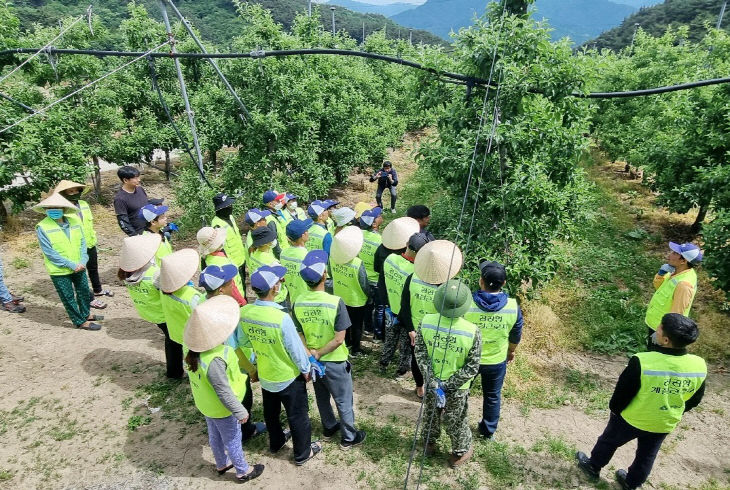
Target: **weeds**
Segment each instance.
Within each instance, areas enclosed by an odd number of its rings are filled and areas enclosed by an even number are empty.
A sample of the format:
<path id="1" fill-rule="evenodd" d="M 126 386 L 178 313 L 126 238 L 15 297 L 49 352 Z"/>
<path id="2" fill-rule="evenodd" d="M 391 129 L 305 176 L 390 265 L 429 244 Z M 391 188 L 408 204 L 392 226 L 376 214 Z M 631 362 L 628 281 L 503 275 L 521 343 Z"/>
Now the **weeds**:
<path id="1" fill-rule="evenodd" d="M 127 428 L 130 432 L 135 431 L 140 427 L 145 426 L 151 424 L 152 418 L 148 416 L 135 415 L 128 418 Z"/>
<path id="2" fill-rule="evenodd" d="M 12 260 L 11 265 L 16 269 L 22 269 L 29 268 L 31 264 L 29 260 L 25 258 L 21 257 L 16 257 Z"/>

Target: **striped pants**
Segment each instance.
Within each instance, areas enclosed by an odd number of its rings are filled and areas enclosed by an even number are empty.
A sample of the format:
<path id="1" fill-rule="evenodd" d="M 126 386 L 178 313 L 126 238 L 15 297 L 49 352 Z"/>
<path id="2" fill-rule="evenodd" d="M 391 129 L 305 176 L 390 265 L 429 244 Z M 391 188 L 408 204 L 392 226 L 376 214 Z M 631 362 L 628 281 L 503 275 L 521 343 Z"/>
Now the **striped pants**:
<path id="1" fill-rule="evenodd" d="M 51 276 L 51 279 L 69 317 L 74 325 L 78 327 L 87 321 L 90 311 L 90 306 L 91 296 L 86 271 L 82 270 L 71 274 L 65 275 Z"/>

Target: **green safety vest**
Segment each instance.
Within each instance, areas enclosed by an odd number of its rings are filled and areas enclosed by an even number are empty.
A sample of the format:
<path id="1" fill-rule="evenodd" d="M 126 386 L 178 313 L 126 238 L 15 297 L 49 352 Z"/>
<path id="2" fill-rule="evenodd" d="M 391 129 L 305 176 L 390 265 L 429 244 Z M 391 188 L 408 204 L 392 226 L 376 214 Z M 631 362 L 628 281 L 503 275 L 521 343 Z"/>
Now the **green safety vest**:
<path id="1" fill-rule="evenodd" d="M 276 259 L 273 253 L 269 251 L 264 252 L 256 249 L 253 253 L 249 254 L 248 263 L 249 274 L 253 274 L 257 269 L 264 265 L 272 266 L 275 265 L 282 265 Z M 280 290 L 273 301 L 280 303 L 286 301 L 288 290 L 285 284 L 280 284 Z"/>
<path id="2" fill-rule="evenodd" d="M 364 306 L 367 302 L 368 298 L 361 286 L 359 280 L 359 271 L 362 264 L 362 260 L 356 257 L 344 264 L 336 264 L 330 260 L 330 266 L 332 271 L 333 287 L 334 295 L 341 297 L 347 306 L 355 307 Z"/>
<path id="3" fill-rule="evenodd" d="M 221 345 L 200 354 L 199 368 L 194 372 L 188 371 L 191 389 L 195 404 L 199 411 L 208 418 L 224 418 L 230 416 L 231 412 L 223 405 L 207 377 L 208 367 L 215 358 L 220 358 L 225 361 L 228 381 L 232 391 L 240 402 L 246 393 L 246 376 L 241 372 L 235 352 L 230 346 Z"/>
<path id="4" fill-rule="evenodd" d="M 397 254 L 390 254 L 384 262 L 383 269 L 387 295 L 390 309 L 396 315 L 400 313 L 401 305 L 401 296 L 407 279 L 414 271 L 414 264 L 402 256 Z"/>
<path id="5" fill-rule="evenodd" d="M 221 267 L 225 265 L 235 265 L 228 257 L 213 255 L 206 255 L 205 260 L 206 266 L 211 266 L 213 265 Z M 243 284 L 239 272 L 234 277 L 234 282 L 241 296 L 246 297 L 246 291 Z"/>
<path id="6" fill-rule="evenodd" d="M 326 221 L 326 228 L 329 233 L 334 236 L 334 233 L 336 228 L 336 224 L 334 220 L 330 217 L 328 217 Z"/>
<path id="7" fill-rule="evenodd" d="M 507 302 L 501 310 L 491 312 L 482 310 L 474 302 L 463 318 L 478 326 L 481 332 L 482 345 L 481 350 L 480 364 L 485 365 L 499 364 L 506 361 L 509 344 L 509 333 L 516 322 L 518 317 L 518 307 L 516 299 L 508 298 Z"/>
<path id="8" fill-rule="evenodd" d="M 155 262 L 158 267 L 161 267 L 161 259 L 173 253 L 172 247 L 169 241 L 165 237 L 160 234 L 162 238 L 161 242 L 155 255 Z M 144 230 L 142 234 L 155 234 L 157 233 L 148 230 Z"/>
<path id="9" fill-rule="evenodd" d="M 669 355 L 658 352 L 642 352 L 634 355 L 639 359 L 641 367 L 641 385 L 638 393 L 621 413 L 622 418 L 631 425 L 641 430 L 656 433 L 670 433 L 681 420 L 685 407 L 685 403 L 701 386 L 707 376 L 707 367 L 703 358 L 690 354 L 678 356 Z"/>
<path id="10" fill-rule="evenodd" d="M 417 331 L 425 315 L 437 312 L 434 302 L 435 293 L 439 286 L 430 284 L 420 280 L 414 272 L 411 279 L 410 286 L 411 318 L 413 327 Z"/>
<path id="11" fill-rule="evenodd" d="M 309 349 L 320 349 L 329 343 L 335 336 L 335 322 L 340 298 L 323 291 L 308 291 L 300 295 L 293 307 L 294 313 L 302 329 Z M 344 361 L 348 359 L 349 351 L 344 342 L 329 354 L 320 357 L 320 361 Z"/>
<path id="12" fill-rule="evenodd" d="M 293 246 L 281 251 L 280 261 L 283 266 L 287 268 L 287 272 L 285 278 L 289 294 L 290 302 L 294 303 L 300 295 L 308 291 L 308 287 L 300 275 L 300 266 L 307 253 L 306 247 L 295 247 Z"/>
<path id="13" fill-rule="evenodd" d="M 663 283 L 655 292 L 649 303 L 645 318 L 645 322 L 651 329 L 655 330 L 661 322 L 662 317 L 671 311 L 674 292 L 678 283 L 682 281 L 688 282 L 693 286 L 694 290 L 690 304 L 683 313 L 684 316 L 688 316 L 691 308 L 692 302 L 696 293 L 697 285 L 697 275 L 695 269 L 688 269 L 672 277 L 670 274 L 665 274 Z"/>
<path id="14" fill-rule="evenodd" d="M 93 248 L 98 242 L 94 227 L 94 220 L 88 203 L 83 200 L 78 200 L 78 213 L 71 213 L 68 210 L 68 214 L 72 214 L 82 222 L 82 228 L 86 242 L 87 249 Z"/>
<path id="15" fill-rule="evenodd" d="M 253 304 L 249 304 L 241 308 L 241 319 L 240 324 L 244 332 L 250 341 L 256 356 L 259 375 L 261 379 L 271 382 L 285 382 L 297 377 L 300 373 L 299 368 L 295 365 L 284 346 L 282 330 L 283 319 L 286 314 L 281 310 L 271 306 L 265 306 Z"/>
<path id="16" fill-rule="evenodd" d="M 181 289 L 169 294 L 161 293 L 161 306 L 164 313 L 170 339 L 182 345 L 184 328 L 195 307 L 205 299 L 203 297 L 198 290 L 191 286 L 185 285 Z"/>
<path id="17" fill-rule="evenodd" d="M 233 264 L 239 267 L 244 264 L 246 257 L 246 251 L 244 247 L 241 234 L 235 220 L 231 217 L 231 224 L 217 216 L 211 220 L 211 226 L 215 228 L 222 228 L 226 230 L 226 239 L 224 245 L 224 251 Z"/>
<path id="18" fill-rule="evenodd" d="M 379 274 L 374 271 L 374 262 L 375 252 L 382 243 L 382 238 L 380 234 L 369 230 L 363 230 L 363 235 L 364 239 L 362 248 L 358 256 L 362 261 L 365 266 L 367 273 L 369 282 L 377 282 L 379 278 Z"/>
<path id="19" fill-rule="evenodd" d="M 462 318 L 449 318 L 435 313 L 424 316 L 420 331 L 427 349 L 428 354 L 431 359 L 431 363 L 433 375 L 441 381 L 445 381 L 465 365 L 470 351 L 473 346 L 478 326 Z M 469 389 L 470 381 L 466 381 L 459 389 Z"/>
<path id="20" fill-rule="evenodd" d="M 285 207 L 282 211 L 286 223 L 296 220 L 306 220 L 307 218 L 306 212 L 300 207 L 296 208 L 293 214 L 289 209 Z"/>
<path id="21" fill-rule="evenodd" d="M 269 215 L 265 218 L 267 225 L 273 221 L 276 225 L 278 245 L 282 251 L 290 246 L 288 240 L 286 233 L 286 220 L 280 216 L 274 211 Z"/>
<path id="22" fill-rule="evenodd" d="M 317 250 L 323 250 L 323 245 L 324 239 L 328 232 L 326 228 L 322 225 L 317 223 L 313 223 L 308 230 L 309 238 L 305 245 L 308 251 Z"/>
<path id="23" fill-rule="evenodd" d="M 136 284 L 128 284 L 127 287 L 129 294 L 140 317 L 145 320 L 155 324 L 165 323 L 166 319 L 161 304 L 161 293 L 154 285 L 155 276 L 159 273 L 159 267 L 156 265 L 152 265 L 144 272 L 140 281 Z"/>
<path id="24" fill-rule="evenodd" d="M 48 238 L 53 249 L 63 257 L 76 264 L 80 263 L 82 254 L 81 249 L 84 236 L 81 222 L 75 215 L 65 215 L 69 226 L 69 235 L 68 237 L 62 227 L 54 220 L 49 217 L 44 218 L 35 226 L 42 230 Z M 74 270 L 66 267 L 59 267 L 52 263 L 44 253 L 44 261 L 47 271 L 51 276 L 68 275 L 74 273 Z"/>

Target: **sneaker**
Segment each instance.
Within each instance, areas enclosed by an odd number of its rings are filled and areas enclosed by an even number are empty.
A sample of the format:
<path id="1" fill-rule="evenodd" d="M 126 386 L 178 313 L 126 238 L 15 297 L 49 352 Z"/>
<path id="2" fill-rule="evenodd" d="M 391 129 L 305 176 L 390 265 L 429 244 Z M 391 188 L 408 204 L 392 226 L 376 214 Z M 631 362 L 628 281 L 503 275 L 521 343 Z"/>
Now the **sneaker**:
<path id="1" fill-rule="evenodd" d="M 465 463 L 470 460 L 473 454 L 473 449 L 471 446 L 468 451 L 462 455 L 453 454 L 449 457 L 448 461 L 450 468 L 455 468 Z"/>
<path id="2" fill-rule="evenodd" d="M 616 479 L 622 489 L 623 490 L 632 490 L 640 487 L 634 487 L 630 486 L 627 482 L 627 471 L 623 469 L 618 469 L 615 474 Z"/>
<path id="3" fill-rule="evenodd" d="M 26 306 L 18 304 L 11 300 L 11 301 L 2 304 L 1 310 L 13 313 L 22 313 L 26 311 Z"/>
<path id="4" fill-rule="evenodd" d="M 590 477 L 594 479 L 598 479 L 600 475 L 600 471 L 595 468 L 591 462 L 590 458 L 584 453 L 579 450 L 576 454 L 576 459 L 579 467 Z"/>
<path id="5" fill-rule="evenodd" d="M 391 212 L 392 214 L 396 214 L 396 210 L 395 208 L 391 208 Z"/>
<path id="6" fill-rule="evenodd" d="M 344 450 L 348 450 L 353 447 L 357 446 L 363 443 L 366 439 L 367 435 L 364 430 L 357 430 L 355 437 L 352 441 L 342 441 L 340 447 Z"/>
<path id="7" fill-rule="evenodd" d="M 340 423 L 336 423 L 336 424 L 333 428 L 329 429 L 323 428 L 323 438 L 326 440 L 330 440 L 340 429 Z"/>

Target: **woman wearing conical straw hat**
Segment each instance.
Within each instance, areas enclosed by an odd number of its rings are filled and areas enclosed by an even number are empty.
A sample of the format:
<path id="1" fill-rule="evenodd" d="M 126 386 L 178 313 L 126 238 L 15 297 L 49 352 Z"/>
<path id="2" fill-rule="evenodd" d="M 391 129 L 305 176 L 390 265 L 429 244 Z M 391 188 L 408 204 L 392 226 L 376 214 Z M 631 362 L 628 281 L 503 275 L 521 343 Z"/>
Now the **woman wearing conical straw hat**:
<path id="1" fill-rule="evenodd" d="M 259 464 L 251 466 L 246 460 L 242 446 L 241 424 L 245 423 L 250 415 L 240 402 L 246 392 L 246 377 L 239 368 L 237 356 L 234 349 L 224 343 L 237 327 L 240 319 L 239 306 L 231 296 L 222 295 L 211 298 L 197 308 L 193 312 L 185 327 L 183 338 L 186 346 L 189 350 L 185 359 L 189 372 L 189 378 L 195 405 L 204 416 L 208 427 L 209 442 L 215 459 L 218 474 L 222 475 L 234 467 L 237 481 L 244 482 L 255 479 L 263 473 L 265 465 Z"/>
<path id="2" fill-rule="evenodd" d="M 185 325 L 194 309 L 205 299 L 198 289 L 196 289 L 191 281 L 198 269 L 200 261 L 198 253 L 192 249 L 182 249 L 162 258 L 158 284 L 161 292 L 161 303 L 170 338 L 179 344 L 183 345 L 183 333 Z"/>
<path id="3" fill-rule="evenodd" d="M 90 310 L 91 295 L 85 270 L 88 259 L 86 241 L 84 237 L 82 222 L 73 214 L 76 209 L 74 205 L 58 193 L 54 193 L 34 207 L 33 210 L 47 216 L 36 225 L 36 232 L 44 258 L 44 263 L 59 296 L 69 317 L 76 328 L 96 331 L 101 329 L 101 325 L 94 322 L 104 318 L 100 315 L 89 316 Z"/>
<path id="4" fill-rule="evenodd" d="M 183 377 L 183 357 L 182 346 L 170 338 L 161 302 L 161 294 L 155 285 L 161 271 L 156 264 L 156 253 L 161 241 L 160 234 L 150 234 L 125 237 L 122 245 L 118 275 L 119 279 L 124 281 L 135 308 L 141 318 L 157 325 L 162 331 L 165 337 L 166 374 L 168 378 L 179 379 Z"/>
<path id="5" fill-rule="evenodd" d="M 226 243 L 227 229 L 223 228 L 204 227 L 197 232 L 197 240 L 199 244 L 199 251 L 202 258 L 201 263 L 201 270 L 209 266 L 214 265 L 222 268 L 227 265 L 233 265 L 237 267 L 226 254 L 224 247 Z M 245 288 L 238 272 L 234 277 L 231 292 L 231 296 L 238 302 L 239 306 L 243 306 L 248 303 L 245 298 Z"/>

